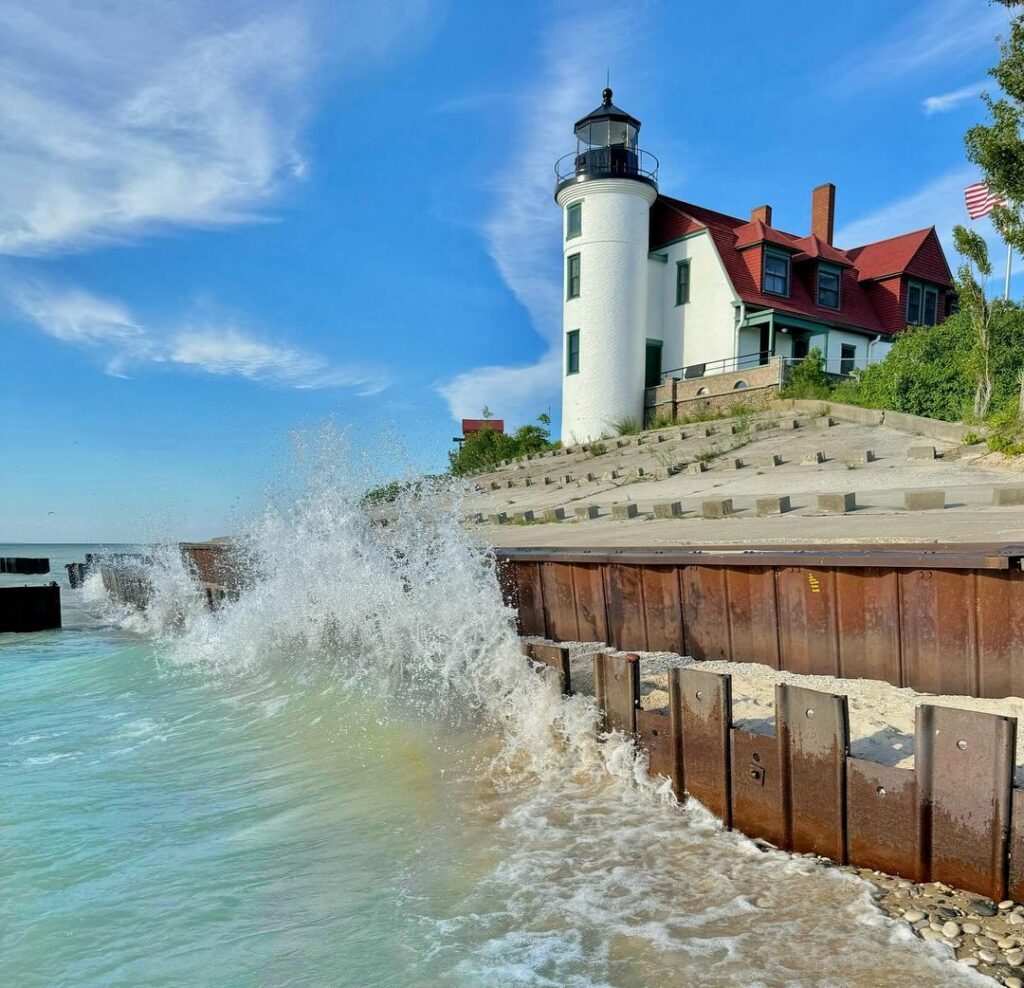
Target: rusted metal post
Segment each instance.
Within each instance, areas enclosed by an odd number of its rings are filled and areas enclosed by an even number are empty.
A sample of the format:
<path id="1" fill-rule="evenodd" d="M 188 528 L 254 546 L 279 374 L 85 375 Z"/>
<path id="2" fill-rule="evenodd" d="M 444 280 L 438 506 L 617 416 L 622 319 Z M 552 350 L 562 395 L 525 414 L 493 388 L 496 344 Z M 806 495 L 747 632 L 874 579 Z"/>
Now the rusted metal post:
<path id="1" fill-rule="evenodd" d="M 727 828 L 732 825 L 730 771 L 731 679 L 729 675 L 708 672 L 693 668 L 673 670 L 679 682 L 678 701 L 682 743 L 682 774 L 684 790 L 721 819 Z"/>

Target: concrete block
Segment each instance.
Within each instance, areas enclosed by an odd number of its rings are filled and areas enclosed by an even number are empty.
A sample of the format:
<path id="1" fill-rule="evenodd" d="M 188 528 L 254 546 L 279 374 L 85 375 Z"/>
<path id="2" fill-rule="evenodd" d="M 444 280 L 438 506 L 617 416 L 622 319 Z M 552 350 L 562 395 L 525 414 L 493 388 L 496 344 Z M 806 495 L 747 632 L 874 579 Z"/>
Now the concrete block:
<path id="1" fill-rule="evenodd" d="M 638 446 L 646 443 L 649 441 L 649 437 L 644 435 L 638 435 L 636 438 L 636 443 Z"/>
<path id="2" fill-rule="evenodd" d="M 520 523 L 531 522 L 535 520 L 535 513 L 531 510 L 525 510 L 514 514 L 515 521 Z"/>
<path id="3" fill-rule="evenodd" d="M 524 480 L 524 485 L 528 487 L 533 486 L 534 482 L 531 477 L 525 477 Z"/>
<path id="4" fill-rule="evenodd" d="M 506 488 L 514 488 L 516 485 L 516 481 L 513 479 L 508 479 L 506 482 Z"/>
<path id="5" fill-rule="evenodd" d="M 789 496 L 780 496 L 782 497 L 761 498 L 756 500 L 756 513 L 758 517 L 762 517 L 772 515 L 779 515 L 791 510 L 791 505 Z"/>
<path id="6" fill-rule="evenodd" d="M 840 493 L 818 494 L 817 499 L 818 510 L 835 513 L 845 513 L 856 509 L 856 498 L 854 492 Z"/>
<path id="7" fill-rule="evenodd" d="M 702 517 L 706 519 L 721 519 L 733 513 L 733 505 L 731 499 L 717 499 L 702 502 L 701 509 Z"/>
<path id="8" fill-rule="evenodd" d="M 666 441 L 671 437 L 663 433 L 658 433 L 655 438 L 657 443 L 662 443 Z"/>
<path id="9" fill-rule="evenodd" d="M 709 437 L 714 435 L 714 431 L 713 427 L 709 426 L 702 426 L 697 429 L 695 433 L 698 436 Z"/>
<path id="10" fill-rule="evenodd" d="M 679 434 L 679 439 L 684 440 L 689 439 L 692 433 L 686 430 L 681 430 Z"/>
<path id="11" fill-rule="evenodd" d="M 993 505 L 998 506 L 1017 506 L 1024 505 L 1024 487 L 998 487 L 993 490 Z"/>
<path id="12" fill-rule="evenodd" d="M 945 492 L 941 490 L 924 490 L 920 491 L 904 491 L 905 506 L 906 510 L 926 510 L 941 509 L 945 507 Z"/>
<path id="13" fill-rule="evenodd" d="M 823 452 L 819 451 L 814 451 L 804 455 L 801 462 L 806 465 L 819 464 L 825 462 L 825 456 Z"/>
<path id="14" fill-rule="evenodd" d="M 596 482 L 599 478 L 598 474 L 589 471 L 586 475 L 586 480 L 589 482 Z"/>
<path id="15" fill-rule="evenodd" d="M 653 505 L 653 513 L 655 518 L 670 518 L 682 516 L 681 502 L 676 502 L 661 503 Z"/>
<path id="16" fill-rule="evenodd" d="M 559 522 L 564 520 L 566 516 L 564 508 L 558 507 L 556 508 L 546 509 L 544 513 L 544 520 L 550 522 Z"/>
<path id="17" fill-rule="evenodd" d="M 757 465 L 761 467 L 776 467 L 782 465 L 782 457 L 778 454 L 770 454 L 758 458 Z"/>
<path id="18" fill-rule="evenodd" d="M 907 458 L 913 460 L 917 459 L 924 460 L 934 460 L 936 457 L 936 449 L 932 446 L 915 446 L 908 449 L 907 454 Z"/>
<path id="19" fill-rule="evenodd" d="M 858 451 L 855 457 L 856 462 L 869 463 L 874 462 L 876 458 L 873 450 L 869 449 Z"/>
<path id="20" fill-rule="evenodd" d="M 531 461 L 535 458 L 535 454 L 527 454 L 526 457 L 527 461 Z"/>
<path id="21" fill-rule="evenodd" d="M 644 467 L 637 467 L 635 471 L 635 475 L 637 479 L 643 479 L 647 474 Z"/>
<path id="22" fill-rule="evenodd" d="M 689 464 L 687 468 L 687 472 L 693 474 L 699 474 L 707 471 L 708 467 L 707 463 L 702 461 L 696 461 Z"/>
<path id="23" fill-rule="evenodd" d="M 608 482 L 613 481 L 620 478 L 620 470 L 612 470 L 607 472 L 602 475 L 602 482 Z"/>
<path id="24" fill-rule="evenodd" d="M 508 520 L 506 512 L 499 512 L 489 515 L 489 521 L 493 524 L 505 524 Z"/>
<path id="25" fill-rule="evenodd" d="M 501 484 L 495 480 L 490 483 L 490 489 L 493 491 L 499 490 L 501 488 Z"/>
<path id="26" fill-rule="evenodd" d="M 589 505 L 585 506 L 580 506 L 575 508 L 575 515 L 577 519 L 583 520 L 596 519 L 599 515 L 599 508 L 595 505 Z"/>
<path id="27" fill-rule="evenodd" d="M 545 485 L 551 485 L 555 483 L 555 479 L 549 476 L 545 476 L 543 479 Z"/>
<path id="28" fill-rule="evenodd" d="M 469 516 L 468 520 L 472 523 L 476 524 L 480 524 L 484 522 L 484 515 L 481 513 L 474 513 Z"/>
<path id="29" fill-rule="evenodd" d="M 574 480 L 573 474 L 565 474 L 562 479 L 563 483 L 567 484 L 571 484 Z"/>
<path id="30" fill-rule="evenodd" d="M 629 503 L 613 505 L 612 512 L 613 518 L 617 520 L 626 520 L 636 518 L 639 513 L 638 507 L 635 503 L 629 502 Z"/>
<path id="31" fill-rule="evenodd" d="M 619 448 L 624 448 L 630 446 L 632 443 L 632 439 L 628 438 L 621 438 L 616 441 L 616 446 Z"/>
<path id="32" fill-rule="evenodd" d="M 795 430 L 800 428 L 800 421 L 795 418 L 791 419 L 787 419 L 779 421 L 779 427 L 784 430 Z"/>
<path id="33" fill-rule="evenodd" d="M 812 427 L 822 429 L 833 427 L 836 423 L 832 417 L 828 416 L 820 416 L 810 420 Z"/>
<path id="34" fill-rule="evenodd" d="M 724 464 L 727 468 L 734 469 L 741 469 L 745 467 L 745 461 L 741 458 L 728 458 Z"/>

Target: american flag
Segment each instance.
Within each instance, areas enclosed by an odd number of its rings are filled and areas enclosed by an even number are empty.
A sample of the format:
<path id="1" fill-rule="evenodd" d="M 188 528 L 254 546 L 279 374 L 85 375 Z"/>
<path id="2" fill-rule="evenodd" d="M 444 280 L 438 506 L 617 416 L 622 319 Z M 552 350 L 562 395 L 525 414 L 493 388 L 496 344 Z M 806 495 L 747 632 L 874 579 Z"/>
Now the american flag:
<path id="1" fill-rule="evenodd" d="M 1005 204 L 1005 200 L 993 193 L 983 181 L 968 186 L 964 191 L 965 203 L 969 217 L 973 220 L 983 217 L 989 214 L 995 206 Z"/>

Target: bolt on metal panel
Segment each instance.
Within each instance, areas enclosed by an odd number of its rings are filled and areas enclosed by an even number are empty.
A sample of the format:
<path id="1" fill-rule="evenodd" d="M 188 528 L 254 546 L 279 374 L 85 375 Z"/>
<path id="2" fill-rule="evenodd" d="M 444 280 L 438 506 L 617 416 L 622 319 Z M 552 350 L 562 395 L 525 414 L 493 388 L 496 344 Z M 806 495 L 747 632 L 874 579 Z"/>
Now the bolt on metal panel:
<path id="1" fill-rule="evenodd" d="M 635 654 L 617 655 L 610 652 L 595 652 L 594 656 L 595 672 L 595 693 L 598 704 L 604 712 L 604 731 L 609 732 L 616 730 L 630 734 L 636 732 L 636 714 L 639 703 L 639 658 Z"/>
<path id="2" fill-rule="evenodd" d="M 579 632 L 576 615 L 575 594 L 573 579 L 572 565 L 568 563 L 549 563 L 540 567 L 546 628 L 548 637 L 554 640 L 579 640 Z"/>
<path id="3" fill-rule="evenodd" d="M 786 819 L 787 846 L 798 852 L 816 853 L 842 864 L 846 861 L 845 821 L 846 817 L 846 785 L 845 770 L 849 744 L 847 697 L 779 683 L 776 687 L 776 713 L 782 757 Z"/>
<path id="4" fill-rule="evenodd" d="M 677 724 L 669 713 L 638 708 L 636 712 L 637 732 L 639 744 L 648 752 L 649 760 L 648 773 L 653 778 L 665 777 L 671 781 L 673 790 L 677 798 L 681 795 L 680 778 L 680 744 Z"/>
<path id="5" fill-rule="evenodd" d="M 927 873 L 920 841 L 920 806 L 915 772 L 909 769 L 883 765 L 850 756 L 846 761 L 847 789 L 847 845 L 849 861 L 857 866 L 879 870 L 916 882 L 925 881 Z"/>
<path id="6" fill-rule="evenodd" d="M 677 694 L 673 694 L 678 705 L 682 744 L 683 789 L 721 819 L 726 827 L 731 826 L 730 759 L 731 679 L 729 675 L 709 672 L 692 668 L 670 670 L 670 683 L 675 676 L 679 684 Z"/>
<path id="7" fill-rule="evenodd" d="M 730 733 L 731 755 L 731 787 L 732 827 L 751 837 L 763 839 L 782 849 L 787 849 L 779 744 L 777 738 L 753 734 L 733 727 Z"/>
<path id="8" fill-rule="evenodd" d="M 923 704 L 917 708 L 915 752 L 924 841 L 929 850 L 930 879 L 1002 900 L 1006 890 L 1011 791 L 1017 721 L 1000 715 Z"/>
<path id="9" fill-rule="evenodd" d="M 529 646 L 529 656 L 535 661 L 555 671 L 563 694 L 568 694 L 572 693 L 571 682 L 569 648 L 562 646 L 555 646 L 536 643 Z"/>
<path id="10" fill-rule="evenodd" d="M 684 641 L 678 569 L 674 567 L 651 567 L 643 568 L 643 594 L 646 616 L 646 651 L 669 651 L 682 654 L 684 650 Z"/>

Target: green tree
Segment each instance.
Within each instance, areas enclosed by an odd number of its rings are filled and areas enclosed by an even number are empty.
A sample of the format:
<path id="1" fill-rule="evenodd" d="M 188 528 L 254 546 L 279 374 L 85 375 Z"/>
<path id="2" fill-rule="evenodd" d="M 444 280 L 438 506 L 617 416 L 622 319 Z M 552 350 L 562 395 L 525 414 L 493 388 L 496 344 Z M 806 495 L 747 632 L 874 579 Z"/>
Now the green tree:
<path id="1" fill-rule="evenodd" d="M 992 213 L 993 224 L 1004 240 L 1018 251 L 1024 251 L 1024 222 L 1021 215 L 1021 206 L 1024 202 L 1024 138 L 1021 133 L 1024 122 L 1024 12 L 1018 11 L 1024 4 L 1019 0 L 997 0 L 1004 6 L 1017 12 L 1011 17 L 1008 36 L 999 38 L 1000 61 L 988 71 L 1003 92 L 998 100 L 986 93 L 982 97 L 988 108 L 990 119 L 987 124 L 979 124 L 969 129 L 965 136 L 967 157 L 982 169 L 989 190 L 1006 200 L 1006 205 L 996 207 Z"/>
<path id="2" fill-rule="evenodd" d="M 538 417 L 539 425 L 525 424 L 510 434 L 498 432 L 486 420 L 481 429 L 467 436 L 459 449 L 449 452 L 450 472 L 458 476 L 477 470 L 491 469 L 503 460 L 543 451 L 552 447 L 550 440 L 550 418 L 546 413 Z"/>
<path id="3" fill-rule="evenodd" d="M 984 239 L 975 231 L 958 224 L 952 230 L 957 251 L 966 260 L 957 271 L 957 289 L 962 307 L 970 314 L 973 342 L 971 362 L 974 381 L 973 413 L 976 418 L 982 418 L 988 413 L 993 391 L 991 330 L 994 310 L 997 304 L 987 299 L 986 288 L 992 269 Z M 985 280 L 980 284 L 975 276 L 975 271 Z"/>
<path id="4" fill-rule="evenodd" d="M 821 350 L 816 347 L 810 349 L 806 357 L 787 372 L 786 383 L 780 392 L 781 397 L 800 399 L 823 399 L 829 397 L 831 390 L 831 384 L 824 368 L 824 358 Z"/>

